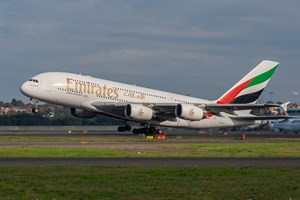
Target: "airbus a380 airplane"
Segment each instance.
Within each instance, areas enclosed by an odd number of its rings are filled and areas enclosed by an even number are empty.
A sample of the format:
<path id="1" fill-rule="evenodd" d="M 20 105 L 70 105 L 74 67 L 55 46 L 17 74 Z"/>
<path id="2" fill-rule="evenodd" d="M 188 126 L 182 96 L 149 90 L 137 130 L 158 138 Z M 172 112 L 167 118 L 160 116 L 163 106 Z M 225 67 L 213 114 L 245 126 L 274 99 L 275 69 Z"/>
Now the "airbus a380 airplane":
<path id="1" fill-rule="evenodd" d="M 133 129 L 133 133 L 140 133 L 153 134 L 161 131 L 155 127 L 207 128 L 220 128 L 251 125 L 261 123 L 261 120 L 283 118 L 283 116 L 255 116 L 250 114 L 250 110 L 268 107 L 277 106 L 268 104 L 255 104 L 277 67 L 279 63 L 271 61 L 263 61 L 217 100 L 211 101 L 186 96 L 117 82 L 77 74 L 61 72 L 49 72 L 36 75 L 29 80 L 23 83 L 20 90 L 25 95 L 29 97 L 33 100 L 33 112 L 38 112 L 37 101 L 41 101 L 70 107 L 72 115 L 84 118 L 89 118 L 97 116 L 98 114 L 118 119 L 124 121 L 124 125 L 118 128 L 119 131 L 130 131 L 131 127 L 126 122 L 135 122 L 141 124 L 141 129 Z"/>

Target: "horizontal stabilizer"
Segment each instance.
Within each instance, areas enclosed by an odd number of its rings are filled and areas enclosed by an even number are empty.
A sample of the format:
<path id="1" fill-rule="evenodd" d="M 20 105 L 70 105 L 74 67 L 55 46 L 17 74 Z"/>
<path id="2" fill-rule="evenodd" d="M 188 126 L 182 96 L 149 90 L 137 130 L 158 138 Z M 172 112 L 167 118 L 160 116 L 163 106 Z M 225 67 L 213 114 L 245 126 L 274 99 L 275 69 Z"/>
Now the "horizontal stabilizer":
<path id="1" fill-rule="evenodd" d="M 285 119 L 289 119 L 294 117 L 288 116 L 231 116 L 230 118 L 234 120 L 250 121 L 257 120 L 272 120 Z"/>
<path id="2" fill-rule="evenodd" d="M 280 105 L 276 104 L 207 104 L 203 107 L 210 113 L 216 114 L 222 112 L 224 112 L 230 114 L 234 114 L 234 111 L 245 110 L 257 109 L 261 109 L 275 107 L 281 107 Z"/>

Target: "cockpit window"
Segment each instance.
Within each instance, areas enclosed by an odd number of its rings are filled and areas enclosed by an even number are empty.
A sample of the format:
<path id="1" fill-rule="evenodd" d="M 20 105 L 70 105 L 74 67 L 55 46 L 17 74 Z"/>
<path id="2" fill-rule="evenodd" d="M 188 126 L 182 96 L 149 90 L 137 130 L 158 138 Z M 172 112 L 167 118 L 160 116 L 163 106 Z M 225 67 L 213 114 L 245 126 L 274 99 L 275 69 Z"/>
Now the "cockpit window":
<path id="1" fill-rule="evenodd" d="M 36 79 L 31 79 L 28 81 L 38 83 L 38 80 Z"/>

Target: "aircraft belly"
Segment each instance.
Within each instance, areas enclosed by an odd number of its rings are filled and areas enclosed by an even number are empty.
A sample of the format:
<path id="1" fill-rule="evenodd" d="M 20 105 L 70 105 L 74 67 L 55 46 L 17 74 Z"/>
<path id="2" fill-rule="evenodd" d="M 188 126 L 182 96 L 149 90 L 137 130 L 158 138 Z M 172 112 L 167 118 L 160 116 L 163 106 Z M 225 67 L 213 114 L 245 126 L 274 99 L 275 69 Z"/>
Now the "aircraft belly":
<path id="1" fill-rule="evenodd" d="M 212 117 L 207 119 L 205 119 L 198 121 L 194 121 L 190 122 L 190 126 L 194 128 L 215 128 L 231 127 L 233 124 L 232 120 L 228 118 L 222 118 L 215 116 Z"/>
<path id="2" fill-rule="evenodd" d="M 197 128 L 201 129 L 210 128 L 220 128 L 235 127 L 251 125 L 255 124 L 255 121 L 235 121 L 229 118 L 215 116 L 212 117 L 207 119 L 205 119 L 198 121 L 193 121 L 177 118 L 177 121 L 165 121 L 161 122 L 158 124 L 156 125 L 172 127 L 191 128 Z"/>

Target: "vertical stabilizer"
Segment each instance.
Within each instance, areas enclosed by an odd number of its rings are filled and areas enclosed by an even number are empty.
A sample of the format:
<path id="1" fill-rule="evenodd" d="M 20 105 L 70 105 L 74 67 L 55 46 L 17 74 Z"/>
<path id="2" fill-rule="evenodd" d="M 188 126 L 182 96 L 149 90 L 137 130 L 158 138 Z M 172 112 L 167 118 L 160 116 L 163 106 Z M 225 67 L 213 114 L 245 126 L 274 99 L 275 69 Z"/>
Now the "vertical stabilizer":
<path id="1" fill-rule="evenodd" d="M 217 100 L 218 105 L 219 104 L 245 104 L 256 103 L 256 102 L 266 86 L 280 63 L 272 61 L 264 60 L 266 61 L 263 61 L 258 65 L 250 72 L 245 76 L 229 90 L 222 96 Z"/>

